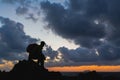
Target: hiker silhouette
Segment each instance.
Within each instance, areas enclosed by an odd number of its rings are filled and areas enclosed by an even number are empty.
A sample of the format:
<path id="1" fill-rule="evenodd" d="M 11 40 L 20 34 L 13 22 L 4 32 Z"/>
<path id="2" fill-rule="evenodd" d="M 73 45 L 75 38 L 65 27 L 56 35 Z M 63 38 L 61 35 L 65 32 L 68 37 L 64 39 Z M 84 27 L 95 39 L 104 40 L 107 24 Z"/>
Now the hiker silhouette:
<path id="1" fill-rule="evenodd" d="M 40 45 L 39 45 L 35 43 L 31 44 L 29 44 L 27 48 L 26 49 L 26 50 L 29 54 L 28 60 L 31 61 L 34 59 L 37 59 L 37 64 L 39 65 L 40 62 L 41 67 L 44 67 L 44 60 L 46 59 L 43 53 L 42 52 L 43 46 L 44 48 L 45 42 L 43 41 L 42 40 Z"/>

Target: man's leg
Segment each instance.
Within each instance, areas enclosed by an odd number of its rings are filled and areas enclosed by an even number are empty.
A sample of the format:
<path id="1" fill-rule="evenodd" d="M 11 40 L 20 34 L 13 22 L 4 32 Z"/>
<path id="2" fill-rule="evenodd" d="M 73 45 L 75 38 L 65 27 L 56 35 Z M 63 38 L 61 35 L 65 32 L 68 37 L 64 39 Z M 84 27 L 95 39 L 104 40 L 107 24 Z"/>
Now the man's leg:
<path id="1" fill-rule="evenodd" d="M 30 54 L 29 53 L 28 61 L 32 61 L 32 58 Z"/>
<path id="2" fill-rule="evenodd" d="M 38 59 L 37 63 L 39 66 L 40 60 L 40 59 Z"/>
<path id="3" fill-rule="evenodd" d="M 44 67 L 44 60 L 41 60 L 41 67 L 45 68 Z"/>

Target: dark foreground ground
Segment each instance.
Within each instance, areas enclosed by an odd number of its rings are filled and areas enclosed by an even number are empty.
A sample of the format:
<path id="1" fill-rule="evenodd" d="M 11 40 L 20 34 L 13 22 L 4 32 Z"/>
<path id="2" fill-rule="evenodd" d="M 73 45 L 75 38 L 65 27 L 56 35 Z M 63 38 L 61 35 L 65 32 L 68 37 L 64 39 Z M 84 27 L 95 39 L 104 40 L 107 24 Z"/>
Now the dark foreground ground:
<path id="1" fill-rule="evenodd" d="M 70 80 L 120 80 L 120 72 L 98 72 L 94 71 L 91 71 L 87 72 L 69 72 L 71 73 L 67 72 L 63 72 L 62 75 L 67 78 L 67 77 L 71 78 L 69 77 L 73 78 Z M 62 79 L 65 80 L 65 79 L 66 78 Z"/>
<path id="2" fill-rule="evenodd" d="M 0 71 L 0 80 L 120 80 L 120 72 L 116 73 L 118 72 L 114 73 L 106 73 L 108 72 L 101 73 L 103 72 L 99 73 L 95 71 L 87 72 L 81 72 L 76 74 L 78 75 L 73 75 L 76 73 L 70 73 L 70 75 L 66 75 L 69 73 L 62 73 L 62 74 L 59 72 L 51 72 L 46 69 L 41 67 L 34 62 L 32 60 L 32 62 L 24 60 L 23 61 L 19 61 L 19 63 L 15 65 L 13 69 L 9 72 Z"/>

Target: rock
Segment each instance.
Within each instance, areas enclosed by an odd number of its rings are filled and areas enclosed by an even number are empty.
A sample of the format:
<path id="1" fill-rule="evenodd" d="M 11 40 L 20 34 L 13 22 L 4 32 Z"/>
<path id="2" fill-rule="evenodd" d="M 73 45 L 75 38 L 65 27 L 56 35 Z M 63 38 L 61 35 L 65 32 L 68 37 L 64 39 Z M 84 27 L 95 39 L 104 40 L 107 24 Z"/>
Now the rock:
<path id="1" fill-rule="evenodd" d="M 56 80 L 60 80 L 61 76 L 62 76 L 61 73 L 57 72 L 49 72 L 48 69 L 42 67 L 33 61 L 30 61 L 24 60 L 22 61 L 18 61 L 20 62 L 16 64 L 11 71 L 6 74 L 8 75 L 4 75 L 1 79 L 4 80 L 51 80 L 49 79 Z"/>

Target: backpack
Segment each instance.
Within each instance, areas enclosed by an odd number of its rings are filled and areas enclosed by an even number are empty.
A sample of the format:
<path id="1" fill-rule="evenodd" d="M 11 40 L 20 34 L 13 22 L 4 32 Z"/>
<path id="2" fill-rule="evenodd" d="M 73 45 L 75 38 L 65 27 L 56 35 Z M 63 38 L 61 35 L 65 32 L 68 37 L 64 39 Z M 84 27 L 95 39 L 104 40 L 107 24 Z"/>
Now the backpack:
<path id="1" fill-rule="evenodd" d="M 28 45 L 28 47 L 26 49 L 27 52 L 32 54 L 36 53 L 36 50 L 38 45 L 35 43 L 33 44 Z"/>

